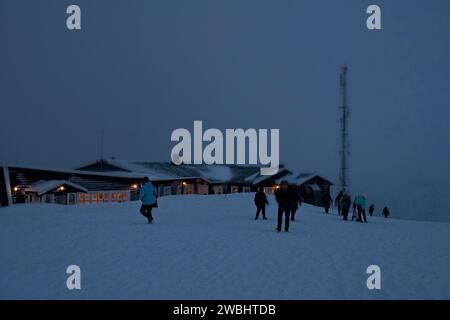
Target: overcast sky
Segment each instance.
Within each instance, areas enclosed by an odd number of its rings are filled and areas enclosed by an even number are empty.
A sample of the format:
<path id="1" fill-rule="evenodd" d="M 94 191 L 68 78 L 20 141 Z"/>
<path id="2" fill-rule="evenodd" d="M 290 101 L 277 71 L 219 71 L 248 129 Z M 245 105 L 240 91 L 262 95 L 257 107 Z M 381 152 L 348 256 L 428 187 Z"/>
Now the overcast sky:
<path id="1" fill-rule="evenodd" d="M 409 193 L 403 189 L 405 183 L 417 186 L 429 183 L 441 185 L 450 179 L 450 1 L 299 1 L 224 0 L 162 1 L 18 1 L 0 0 L 0 103 L 1 109 L 0 162 L 70 168 L 100 158 L 100 132 L 105 131 L 105 155 L 119 158 L 170 161 L 170 134 L 174 129 L 184 127 L 192 130 L 193 120 L 202 120 L 205 128 L 280 128 L 280 161 L 295 170 L 318 172 L 337 182 L 339 170 L 339 66 L 348 64 L 351 157 L 350 180 L 352 191 L 365 193 L 380 206 L 392 200 L 392 194 Z M 78 4 L 82 11 L 82 31 L 69 31 L 66 27 L 66 9 L 69 4 Z M 371 31 L 366 28 L 366 7 L 377 3 L 382 9 L 382 30 Z"/>

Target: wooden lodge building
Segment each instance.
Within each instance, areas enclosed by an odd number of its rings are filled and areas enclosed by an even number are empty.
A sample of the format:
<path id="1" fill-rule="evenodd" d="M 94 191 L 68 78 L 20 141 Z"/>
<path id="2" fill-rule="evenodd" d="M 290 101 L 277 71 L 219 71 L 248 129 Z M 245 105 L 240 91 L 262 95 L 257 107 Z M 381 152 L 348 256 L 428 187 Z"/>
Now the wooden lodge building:
<path id="1" fill-rule="evenodd" d="M 282 166 L 276 175 L 270 176 L 260 175 L 260 168 L 256 166 L 218 165 L 177 165 L 170 163 L 158 162 L 128 161 L 111 158 L 90 163 L 72 170 L 64 170 L 37 168 L 18 166 L 0 167 L 0 202 L 2 206 L 18 203 L 43 203 L 76 204 L 114 202 L 121 202 L 137 200 L 142 178 L 147 176 L 155 186 L 158 196 L 185 194 L 221 194 L 241 192 L 255 192 L 259 186 L 263 186 L 266 193 L 273 193 L 277 184 L 283 179 L 287 179 L 291 183 L 297 185 L 303 194 L 310 196 L 304 198 L 305 202 L 319 205 L 324 193 L 329 193 L 332 183 L 317 175 L 295 175 L 290 171 Z"/>

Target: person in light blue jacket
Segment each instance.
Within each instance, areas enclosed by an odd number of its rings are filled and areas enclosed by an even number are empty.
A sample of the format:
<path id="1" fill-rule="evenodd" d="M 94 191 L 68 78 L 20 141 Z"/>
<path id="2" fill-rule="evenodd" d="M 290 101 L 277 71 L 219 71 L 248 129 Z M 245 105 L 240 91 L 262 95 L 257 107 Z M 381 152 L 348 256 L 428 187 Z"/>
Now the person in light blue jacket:
<path id="1" fill-rule="evenodd" d="M 142 181 L 142 187 L 139 194 L 139 199 L 141 200 L 142 204 L 141 208 L 140 209 L 140 213 L 145 216 L 148 220 L 148 224 L 152 223 L 153 219 L 152 214 L 152 210 L 153 208 L 158 206 L 157 204 L 156 191 L 152 183 L 148 178 L 149 177 L 144 177 Z"/>
<path id="2" fill-rule="evenodd" d="M 366 224 L 367 222 L 366 213 L 365 213 L 367 209 L 367 201 L 366 197 L 362 195 L 358 195 L 355 199 L 355 203 L 357 207 L 358 213 L 358 220 L 356 221 L 363 222 L 363 219 Z"/>

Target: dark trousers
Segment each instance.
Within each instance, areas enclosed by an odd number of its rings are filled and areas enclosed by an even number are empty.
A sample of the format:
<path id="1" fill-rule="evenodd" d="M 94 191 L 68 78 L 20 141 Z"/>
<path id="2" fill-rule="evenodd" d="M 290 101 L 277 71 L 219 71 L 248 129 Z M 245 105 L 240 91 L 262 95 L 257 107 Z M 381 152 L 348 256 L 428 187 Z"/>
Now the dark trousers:
<path id="1" fill-rule="evenodd" d="M 152 211 L 153 205 L 145 205 L 143 204 L 140 209 L 140 213 L 147 218 L 150 223 L 153 219 L 152 215 Z"/>
<path id="2" fill-rule="evenodd" d="M 360 222 L 363 222 L 363 218 L 365 223 L 366 222 L 367 222 L 365 210 L 361 208 L 358 208 L 358 218 Z"/>
<path id="3" fill-rule="evenodd" d="M 348 219 L 349 208 L 341 208 L 341 212 L 343 216 L 344 221 L 345 220 L 349 220 Z"/>
<path id="4" fill-rule="evenodd" d="M 337 207 L 338 211 L 338 212 L 339 217 L 342 213 L 342 209 L 340 205 L 338 203 Z"/>
<path id="5" fill-rule="evenodd" d="M 295 221 L 295 217 L 296 211 L 299 209 L 293 208 L 291 210 L 290 218 L 291 216 L 291 221 Z"/>
<path id="6" fill-rule="evenodd" d="M 280 231 L 281 231 L 283 217 L 283 213 L 285 216 L 285 230 L 287 231 L 289 230 L 290 214 L 291 208 L 287 207 L 282 207 L 281 205 L 278 209 L 278 219 L 277 230 Z"/>
<path id="7" fill-rule="evenodd" d="M 258 219 L 260 212 L 262 212 L 263 219 L 266 219 L 265 210 L 265 206 L 257 206 L 256 216 L 255 219 Z"/>

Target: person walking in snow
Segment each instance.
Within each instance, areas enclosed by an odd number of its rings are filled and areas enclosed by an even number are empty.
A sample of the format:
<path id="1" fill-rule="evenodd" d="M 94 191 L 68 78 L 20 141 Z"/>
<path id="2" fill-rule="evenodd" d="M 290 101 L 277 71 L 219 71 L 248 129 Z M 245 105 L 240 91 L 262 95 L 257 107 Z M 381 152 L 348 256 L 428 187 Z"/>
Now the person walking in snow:
<path id="1" fill-rule="evenodd" d="M 278 216 L 277 231 L 280 232 L 282 227 L 283 215 L 285 216 L 285 231 L 288 232 L 289 230 L 290 215 L 292 208 L 293 204 L 297 201 L 297 197 L 292 187 L 288 184 L 287 180 L 281 180 L 281 187 L 276 190 L 275 195 L 278 205 Z"/>
<path id="2" fill-rule="evenodd" d="M 264 192 L 262 187 L 259 187 L 258 192 L 257 191 L 254 198 L 254 202 L 257 208 L 255 220 L 257 220 L 259 216 L 260 212 L 262 212 L 262 216 L 264 220 L 266 220 L 265 207 L 267 204 L 268 206 L 268 201 L 265 193 Z"/>
<path id="3" fill-rule="evenodd" d="M 340 201 L 341 213 L 343 217 L 343 220 L 347 221 L 348 220 L 348 216 L 349 210 L 352 204 L 351 200 L 351 196 L 347 193 L 345 192 L 342 197 Z"/>
<path id="4" fill-rule="evenodd" d="M 356 219 L 356 221 L 358 217 L 357 216 L 357 212 L 356 197 L 354 201 L 353 200 L 352 209 L 352 221 Z"/>
<path id="5" fill-rule="evenodd" d="M 388 208 L 385 206 L 383 209 L 382 213 L 385 218 L 388 218 L 390 216 L 390 212 Z"/>
<path id="6" fill-rule="evenodd" d="M 331 196 L 327 193 L 323 196 L 322 201 L 323 205 L 327 214 L 329 213 L 329 209 L 331 206 L 333 202 Z"/>
<path id="7" fill-rule="evenodd" d="M 153 208 L 157 207 L 157 204 L 156 191 L 152 183 L 149 179 L 148 177 L 144 177 L 142 181 L 142 187 L 139 194 L 139 199 L 141 200 L 142 204 L 140 209 L 140 213 L 145 216 L 148 220 L 149 225 L 153 221 L 152 210 Z"/>
<path id="8" fill-rule="evenodd" d="M 365 213 L 367 209 L 367 201 L 364 195 L 359 195 L 355 198 L 355 202 L 357 209 L 358 213 L 358 217 L 357 221 L 361 222 L 365 221 L 363 222 L 367 223 L 366 213 Z"/>
<path id="9" fill-rule="evenodd" d="M 302 199 L 300 194 L 299 192 L 295 192 L 296 196 L 296 201 L 294 201 L 294 202 L 291 209 L 291 221 L 295 221 L 295 215 L 297 210 L 298 210 L 302 203 Z"/>
<path id="10" fill-rule="evenodd" d="M 374 204 L 372 204 L 369 206 L 369 210 L 368 211 L 370 216 L 373 216 L 374 208 Z"/>
<path id="11" fill-rule="evenodd" d="M 340 202 L 343 196 L 343 192 L 341 190 L 337 196 L 336 196 L 335 200 L 334 205 L 337 206 L 338 212 L 339 217 L 341 214 L 341 209 L 342 211 L 340 204 Z"/>

